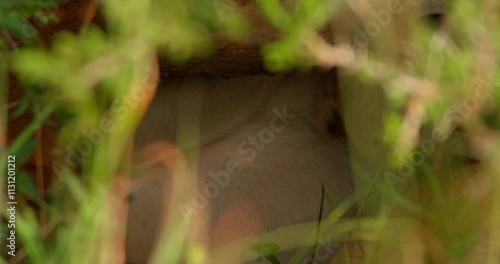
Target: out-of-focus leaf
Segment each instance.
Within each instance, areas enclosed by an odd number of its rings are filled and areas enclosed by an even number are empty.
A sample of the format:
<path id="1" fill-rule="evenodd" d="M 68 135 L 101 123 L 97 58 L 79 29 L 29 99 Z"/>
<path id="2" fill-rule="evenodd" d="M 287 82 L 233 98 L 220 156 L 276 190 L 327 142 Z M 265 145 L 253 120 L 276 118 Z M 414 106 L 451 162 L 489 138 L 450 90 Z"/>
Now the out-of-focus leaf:
<path id="1" fill-rule="evenodd" d="M 270 262 L 273 264 L 278 264 L 280 263 L 276 256 L 274 254 L 279 251 L 279 246 L 275 244 L 269 243 L 258 243 L 260 244 L 256 244 L 251 247 L 251 250 L 257 252 L 263 256 Z"/>
<path id="2" fill-rule="evenodd" d="M 16 175 L 16 182 L 20 192 L 21 193 L 34 200 L 35 201 L 37 201 L 39 196 L 38 190 L 35 183 L 34 183 L 32 179 L 28 173 L 24 171 L 18 171 Z"/>
<path id="3" fill-rule="evenodd" d="M 292 18 L 285 10 L 282 5 L 280 1 L 276 0 L 257 0 L 256 2 L 272 25 L 280 30 L 285 31 L 291 26 L 292 22 Z"/>
<path id="4" fill-rule="evenodd" d="M 222 28 L 225 33 L 231 36 L 240 37 L 244 37 L 248 35 L 249 31 L 249 24 L 246 18 L 236 13 L 229 13 L 225 18 L 225 20 Z"/>
<path id="5" fill-rule="evenodd" d="M 27 109 L 28 111 L 30 104 L 30 97 L 25 95 L 21 100 L 19 105 L 16 109 L 12 114 L 9 119 L 10 120 L 14 120 L 18 118 L 26 112 Z"/>
<path id="6" fill-rule="evenodd" d="M 297 52 L 299 50 L 297 45 L 298 43 L 290 39 L 286 39 L 278 42 L 269 43 L 263 47 L 262 52 L 266 69 L 273 72 L 280 72 L 289 71 L 298 65 L 306 66 L 307 65 L 312 65 L 304 57 L 300 56 Z"/>
<path id="7" fill-rule="evenodd" d="M 275 253 L 279 251 L 279 246 L 275 244 L 269 243 L 258 243 L 260 244 L 256 244 L 251 247 L 251 250 L 259 253 L 265 256 L 266 255 L 274 254 Z"/>
<path id="8" fill-rule="evenodd" d="M 18 164 L 22 164 L 25 161 L 31 156 L 37 145 L 37 141 L 36 139 L 32 139 L 28 141 L 27 141 L 19 150 L 16 154 L 15 152 L 16 157 L 16 161 Z"/>
<path id="9" fill-rule="evenodd" d="M 294 22 L 304 27 L 309 27 L 312 29 L 317 29 L 322 26 L 330 20 L 332 16 L 334 10 L 343 4 L 343 1 L 333 0 L 311 0 L 305 1 L 301 0 L 303 1 L 299 1 L 294 11 Z"/>

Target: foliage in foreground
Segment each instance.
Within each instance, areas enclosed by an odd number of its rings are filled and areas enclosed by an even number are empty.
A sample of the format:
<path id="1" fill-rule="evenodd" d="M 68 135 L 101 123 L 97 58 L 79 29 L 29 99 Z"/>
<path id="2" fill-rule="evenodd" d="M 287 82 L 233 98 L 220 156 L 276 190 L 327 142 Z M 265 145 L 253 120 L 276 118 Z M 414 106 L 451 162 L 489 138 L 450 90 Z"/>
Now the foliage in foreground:
<path id="1" fill-rule="evenodd" d="M 463 0 L 453 2 L 448 8 L 447 29 L 437 34 L 426 22 L 392 18 L 408 27 L 404 40 L 404 51 L 395 50 L 389 54 L 384 47 L 401 38 L 390 26 L 379 28 L 391 38 L 374 36 L 368 48 L 343 45 L 343 51 L 350 55 L 341 60 L 329 51 L 334 47 L 320 41 L 317 33 L 337 10 L 345 7 L 342 1 L 298 1 L 290 8 L 285 8 L 276 0 L 256 1 L 273 26 L 282 33 L 282 39 L 264 46 L 265 65 L 272 71 L 281 71 L 312 66 L 340 66 L 367 86 L 381 86 L 389 99 L 391 111 L 387 111 L 385 140 L 391 148 L 379 173 L 371 174 L 353 161 L 355 173 L 369 188 L 358 201 L 360 213 L 356 219 L 338 220 L 353 200 L 341 205 L 324 221 L 318 234 L 317 224 L 311 225 L 308 241 L 295 240 L 295 245 L 310 246 L 297 254 L 314 258 L 319 251 L 330 241 L 354 241 L 342 248 L 338 261 L 356 260 L 371 263 L 398 263 L 402 259 L 417 259 L 421 263 L 498 263 L 500 259 L 500 212 L 500 194 L 498 132 L 499 77 L 497 65 L 500 46 L 499 18 L 500 2 L 489 0 L 479 3 Z M 223 32 L 234 35 L 245 31 L 245 18 L 239 15 L 230 3 L 207 1 L 124 0 L 102 2 L 102 9 L 109 22 L 107 32 L 92 26 L 76 34 L 62 33 L 48 50 L 24 46 L 15 51 L 3 52 L 0 58 L 0 95 L 4 98 L 8 69 L 24 81 L 27 94 L 33 94 L 40 111 L 30 127 L 6 149 L 2 145 L 0 167 L 5 171 L 6 153 L 23 157 L 33 150 L 32 136 L 51 114 L 63 115 L 65 121 L 60 131 L 60 145 L 77 147 L 83 131 L 94 129 L 105 116 L 115 125 L 115 130 L 105 135 L 89 154 L 81 157 L 78 171 L 64 163 L 55 171 L 61 182 L 51 188 L 52 204 L 39 198 L 38 203 L 47 212 L 47 221 L 42 224 L 28 208 L 18 215 L 19 239 L 24 247 L 22 256 L 28 263 L 113 263 L 120 257 L 108 252 L 115 252 L 115 196 L 120 197 L 113 187 L 124 173 L 121 162 L 127 143 L 142 116 L 132 111 L 124 117 L 110 110 L 111 106 L 128 107 L 124 99 L 138 87 L 144 72 L 158 52 L 177 62 L 188 61 L 192 56 L 209 53 L 212 40 L 210 32 Z M 43 23 L 54 19 L 40 11 L 52 7 L 54 1 L 23 1 L 23 4 L 7 0 L 0 5 L 0 30 L 26 42 L 33 37 L 22 30 L 32 16 Z M 182 258 L 194 263 L 202 262 L 206 254 L 187 239 L 188 223 L 173 220 L 169 225 L 176 225 L 176 233 L 167 227 L 161 246 L 169 249 L 156 256 L 155 263 L 178 263 Z M 261 235 L 265 238 L 252 249 L 270 261 L 275 262 L 274 254 L 280 247 L 281 234 L 294 233 L 286 229 Z M 380 214 L 365 219 L 362 212 L 374 200 L 381 204 Z M 27 196 L 39 196 L 26 176 L 26 181 L 19 182 Z M 485 241 L 485 250 L 477 254 L 473 247 Z M 8 39 L 3 37 L 2 48 L 10 47 Z M 3 130 L 9 117 L 2 113 Z M 0 182 L 3 190 L 6 179 Z M 359 243 L 366 250 L 358 250 Z"/>

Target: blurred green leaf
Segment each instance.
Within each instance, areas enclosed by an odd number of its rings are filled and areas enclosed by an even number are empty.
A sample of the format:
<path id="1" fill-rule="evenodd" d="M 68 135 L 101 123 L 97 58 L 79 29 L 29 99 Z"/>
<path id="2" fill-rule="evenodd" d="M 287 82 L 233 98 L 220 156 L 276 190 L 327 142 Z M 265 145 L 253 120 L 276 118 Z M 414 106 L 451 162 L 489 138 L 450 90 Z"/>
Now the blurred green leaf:
<path id="1" fill-rule="evenodd" d="M 33 153 L 37 145 L 37 141 L 36 139 L 32 139 L 28 141 L 15 153 L 16 157 L 16 162 L 20 164 L 21 164 L 29 158 Z"/>
<path id="2" fill-rule="evenodd" d="M 9 119 L 10 121 L 14 120 L 18 118 L 25 113 L 29 109 L 30 103 L 30 97 L 26 95 L 20 100 L 20 104 L 19 104 L 16 109 L 11 115 Z"/>
<path id="3" fill-rule="evenodd" d="M 279 250 L 279 246 L 275 244 L 269 243 L 258 243 L 260 244 L 256 244 L 251 247 L 251 250 L 256 252 L 260 254 L 270 262 L 274 264 L 278 264 L 280 263 L 274 254 L 278 252 Z"/>
<path id="4" fill-rule="evenodd" d="M 273 26 L 282 31 L 286 31 L 292 24 L 292 17 L 286 11 L 283 7 L 280 1 L 276 0 L 257 0 L 256 2 L 265 15 L 265 16 L 270 22 Z"/>
<path id="5" fill-rule="evenodd" d="M 34 201 L 39 201 L 39 196 L 38 189 L 30 176 L 27 172 L 23 171 L 19 171 L 16 175 L 16 180 L 17 186 L 19 186 L 20 193 L 26 196 Z"/>

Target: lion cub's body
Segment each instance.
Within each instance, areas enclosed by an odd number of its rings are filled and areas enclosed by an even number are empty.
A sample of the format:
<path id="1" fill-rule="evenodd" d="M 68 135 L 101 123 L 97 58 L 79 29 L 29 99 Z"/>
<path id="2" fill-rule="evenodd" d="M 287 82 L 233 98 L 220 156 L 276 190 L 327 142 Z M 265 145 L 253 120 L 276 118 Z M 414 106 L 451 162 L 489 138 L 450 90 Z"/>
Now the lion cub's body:
<path id="1" fill-rule="evenodd" d="M 179 210 L 192 213 L 195 217 L 209 211 L 208 238 L 209 247 L 216 247 L 251 234 L 288 225 L 317 220 L 320 210 L 322 185 L 325 185 L 337 204 L 352 191 L 349 164 L 345 141 L 341 139 L 331 145 L 321 141 L 314 128 L 315 100 L 314 90 L 318 80 L 313 75 L 301 76 L 254 76 L 229 79 L 166 80 L 160 85 L 158 93 L 136 136 L 136 149 L 158 140 L 178 141 L 178 146 L 188 158 L 199 157 L 198 188 L 197 204 L 181 206 Z M 152 169 L 148 173 L 161 173 L 160 177 L 145 183 L 139 179 L 134 188 L 135 201 L 130 208 L 128 235 L 128 260 L 132 263 L 144 263 L 151 251 L 158 232 L 164 191 L 169 189 L 169 176 L 163 169 Z M 200 141 L 198 146 L 196 140 L 183 142 L 182 138 L 195 130 L 199 123 Z M 199 145 L 199 155 L 193 155 Z"/>

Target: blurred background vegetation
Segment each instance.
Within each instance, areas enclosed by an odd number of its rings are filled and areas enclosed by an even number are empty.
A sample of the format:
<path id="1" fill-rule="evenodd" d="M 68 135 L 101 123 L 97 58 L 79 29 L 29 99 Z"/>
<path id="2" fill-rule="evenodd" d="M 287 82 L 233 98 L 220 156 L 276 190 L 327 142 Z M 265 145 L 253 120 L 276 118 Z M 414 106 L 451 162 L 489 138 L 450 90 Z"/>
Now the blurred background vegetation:
<path id="1" fill-rule="evenodd" d="M 380 33 L 368 37 L 369 46 L 357 47 L 355 31 L 346 24 L 332 44 L 324 36 L 325 28 L 340 26 L 331 18 L 353 8 L 363 28 L 378 20 L 363 11 L 362 1 L 318 0 L 291 1 L 285 6 L 277 0 L 255 0 L 256 4 L 280 37 L 261 48 L 265 68 L 273 73 L 314 67 L 340 67 L 343 89 L 358 91 L 354 97 L 342 96 L 347 101 L 345 121 L 353 151 L 353 167 L 355 172 L 359 213 L 356 219 L 338 220 L 339 207 L 325 222 L 323 233 L 316 236 L 312 244 L 336 239 L 349 242 L 336 261 L 343 263 L 404 263 L 500 263 L 500 186 L 499 119 L 498 112 L 500 76 L 497 66 L 500 47 L 500 2 L 496 0 L 473 1 L 455 0 L 442 5 L 441 1 L 405 1 L 405 5 L 418 8 L 405 10 L 387 28 L 378 22 Z M 73 163 L 53 163 L 55 182 L 47 185 L 39 182 L 40 170 L 18 169 L 16 180 L 20 206 L 17 211 L 17 256 L 13 258 L 4 254 L 0 263 L 113 263 L 122 261 L 119 233 L 125 228 L 116 217 L 125 213 L 118 204 L 128 195 L 116 190 L 121 178 L 130 175 L 127 153 L 130 141 L 144 111 L 142 102 L 137 102 L 137 110 L 125 115 L 110 110 L 126 105 L 124 98 L 141 88 L 158 54 L 176 64 L 186 63 L 193 58 L 211 56 L 219 37 L 235 39 L 251 36 L 252 23 L 237 3 L 229 0 L 143 0 L 102 1 L 96 5 L 105 23 L 95 25 L 85 16 L 93 11 L 81 10 L 81 25 L 70 32 L 59 32 L 49 45 L 37 32 L 50 32 L 51 25 L 60 21 L 59 0 L 5 0 L 0 3 L 0 89 L 1 189 L 6 190 L 6 155 L 15 154 L 19 166 L 34 154 L 41 160 L 35 152 L 42 139 L 41 127 L 56 123 L 57 145 L 78 149 L 84 131 L 93 131 L 105 117 L 115 128 Z M 171 250 L 158 255 L 153 263 L 203 263 L 206 253 L 191 249 L 185 232 L 163 240 Z M 376 90 L 387 99 L 374 118 L 349 105 L 360 105 L 369 109 L 360 98 L 370 96 Z M 13 139 L 7 140 L 7 129 L 26 113 L 33 118 Z M 419 19 L 414 10 L 430 10 L 437 6 L 446 11 L 446 16 L 433 20 Z M 376 120 L 379 116 L 384 124 L 381 131 L 367 132 L 356 119 Z M 263 244 L 254 249 L 271 261 L 279 245 Z M 13 103 L 6 94 L 18 86 L 22 96 Z M 375 10 L 385 10 L 388 4 L 383 1 L 370 1 Z M 383 141 L 385 147 L 366 144 L 366 137 Z M 364 154 L 375 158 L 372 165 L 359 164 Z M 327 226 L 344 224 L 345 229 L 332 231 Z M 8 231 L 6 223 L 1 225 L 2 239 Z M 2 201 L 2 214 L 7 219 L 6 203 Z M 378 209 L 366 213 L 368 207 Z"/>

